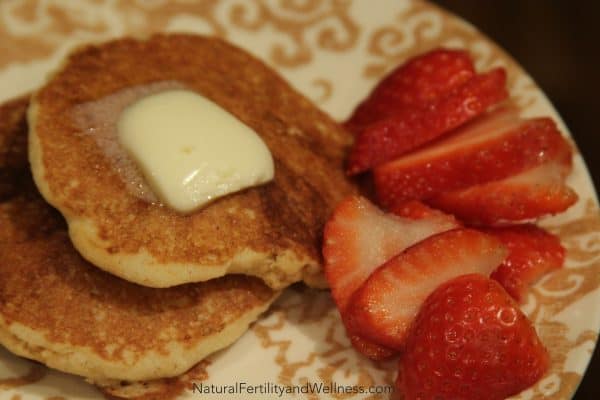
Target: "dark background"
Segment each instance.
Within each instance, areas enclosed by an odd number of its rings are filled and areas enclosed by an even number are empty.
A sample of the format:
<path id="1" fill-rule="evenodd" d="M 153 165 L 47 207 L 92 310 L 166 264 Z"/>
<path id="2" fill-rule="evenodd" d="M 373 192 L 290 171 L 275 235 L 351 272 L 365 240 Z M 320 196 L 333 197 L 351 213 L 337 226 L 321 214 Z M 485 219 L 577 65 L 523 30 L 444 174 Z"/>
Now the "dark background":
<path id="1" fill-rule="evenodd" d="M 505 0 L 501 1 L 469 0 L 436 0 L 435 3 L 468 21 L 509 52 L 529 73 L 548 96 L 565 121 L 581 150 L 597 188 L 600 183 L 600 102 L 600 61 L 600 1 Z M 573 400 L 600 400 L 600 351 L 597 347 L 584 379 Z"/>

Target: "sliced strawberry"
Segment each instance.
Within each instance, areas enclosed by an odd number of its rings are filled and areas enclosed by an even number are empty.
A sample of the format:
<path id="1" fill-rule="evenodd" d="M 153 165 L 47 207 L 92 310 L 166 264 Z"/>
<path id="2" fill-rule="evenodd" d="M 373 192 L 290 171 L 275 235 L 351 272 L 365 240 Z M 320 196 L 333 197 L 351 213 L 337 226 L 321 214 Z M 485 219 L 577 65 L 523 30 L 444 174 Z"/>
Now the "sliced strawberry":
<path id="1" fill-rule="evenodd" d="M 509 255 L 500 266 L 490 276 L 499 282 L 507 291 L 510 295 L 518 301 L 522 301 L 530 286 L 547 273 L 562 267 L 565 259 L 565 250 L 558 237 L 534 225 L 523 225 L 499 228 L 489 228 L 486 232 L 500 239 L 508 249 Z"/>
<path id="2" fill-rule="evenodd" d="M 391 213 L 402 217 L 414 219 L 431 218 L 438 218 L 446 220 L 458 227 L 462 224 L 452 215 L 430 207 L 419 201 L 411 200 L 400 204 L 390 210 Z"/>
<path id="3" fill-rule="evenodd" d="M 384 119 L 378 121 L 368 126 L 358 135 L 349 157 L 347 173 L 352 174 L 359 173 L 393 159 L 430 141 L 445 133 L 450 131 L 481 114 L 491 106 L 505 99 L 508 95 L 505 88 L 506 74 L 503 69 L 496 69 L 491 72 L 473 77 L 469 81 L 423 109 L 412 109 L 402 110 Z"/>
<path id="4" fill-rule="evenodd" d="M 372 360 L 377 361 L 388 359 L 392 357 L 397 354 L 397 351 L 384 346 L 382 346 L 366 339 L 358 334 L 349 332 L 346 322 L 344 324 L 346 327 L 353 348 L 365 356 Z"/>
<path id="5" fill-rule="evenodd" d="M 499 240 L 491 236 L 472 229 L 454 229 L 425 239 L 392 259 L 375 271 L 353 296 L 347 310 L 350 328 L 371 340 L 382 345 L 401 350 L 404 345 L 409 328 L 421 305 L 429 294 L 439 285 L 447 280 L 466 273 L 480 273 L 487 276 L 501 263 L 506 255 L 506 249 Z"/>
<path id="6" fill-rule="evenodd" d="M 578 197 L 574 191 L 564 184 L 564 179 L 571 169 L 570 156 L 566 162 L 553 161 L 543 164 L 502 180 L 474 186 L 466 189 L 442 193 L 428 200 L 430 204 L 458 216 L 461 220 L 474 224 L 493 225 L 508 222 L 515 222 L 537 218 L 549 214 L 554 214 L 564 211 L 576 202 Z"/>
<path id="7" fill-rule="evenodd" d="M 549 368 L 549 356 L 531 323 L 521 311 L 518 305 L 497 282 L 478 275 L 463 275 L 438 287 L 427 299 L 418 314 L 407 341 L 406 351 L 400 361 L 400 371 L 397 381 L 398 390 L 404 394 L 406 400 L 458 399 L 481 400 L 500 400 L 519 393 L 539 380 Z"/>
<path id="8" fill-rule="evenodd" d="M 561 135 L 551 118 L 541 118 L 526 120 L 520 120 L 512 109 L 502 109 L 481 118 L 461 128 L 448 137 L 413 153 L 375 168 L 374 173 L 375 187 L 379 199 L 386 208 L 411 199 L 427 199 L 444 192 L 467 188 L 471 186 L 505 178 L 546 162 L 563 157 L 571 151 L 568 143 Z"/>
<path id="9" fill-rule="evenodd" d="M 325 227 L 323 253 L 325 262 L 324 270 L 331 289 L 332 296 L 342 316 L 342 320 L 346 323 L 346 309 L 348 301 L 354 292 L 369 276 L 374 269 L 409 246 L 429 236 L 455 227 L 454 221 L 443 218 L 426 218 L 415 220 L 384 213 L 363 197 L 350 197 L 339 204 Z M 380 358 L 391 351 L 362 339 L 357 334 L 349 329 L 349 335 L 356 348 L 368 357 Z"/>
<path id="10" fill-rule="evenodd" d="M 473 63 L 468 53 L 464 51 L 444 49 L 436 49 L 413 58 L 395 69 L 377 85 L 366 100 L 358 106 L 345 125 L 353 132 L 360 131 L 365 126 L 385 117 L 392 115 L 400 110 L 408 108 L 423 108 L 467 81 L 475 75 Z"/>
<path id="11" fill-rule="evenodd" d="M 349 299 L 375 269 L 408 247 L 432 235 L 458 227 L 451 219 L 438 217 L 417 219 L 402 218 L 394 215 L 385 213 L 363 197 L 354 196 L 348 198 L 339 204 L 324 229 L 324 240 L 323 253 L 325 262 L 324 271 L 330 286 L 332 295 L 339 309 L 344 311 Z"/>

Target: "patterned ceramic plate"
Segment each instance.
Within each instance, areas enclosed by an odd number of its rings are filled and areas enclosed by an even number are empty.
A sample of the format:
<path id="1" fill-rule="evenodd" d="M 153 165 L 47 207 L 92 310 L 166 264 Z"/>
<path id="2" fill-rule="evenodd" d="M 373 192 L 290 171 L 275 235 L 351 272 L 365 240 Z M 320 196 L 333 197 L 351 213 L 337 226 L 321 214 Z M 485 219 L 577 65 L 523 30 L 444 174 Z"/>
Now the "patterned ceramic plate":
<path id="1" fill-rule="evenodd" d="M 158 31 L 187 31 L 221 36 L 247 49 L 275 68 L 297 88 L 337 119 L 343 119 L 384 73 L 407 57 L 440 45 L 469 49 L 474 56 L 479 70 L 503 65 L 509 72 L 509 84 L 512 95 L 528 116 L 547 114 L 561 120 L 544 95 L 518 65 L 494 44 L 466 23 L 429 4 L 402 0 L 203 0 L 191 1 L 143 0 L 63 0 L 8 0 L 0 2 L 0 101 L 36 88 L 68 50 L 83 42 Z M 281 390 L 297 392 L 295 398 L 387 398 L 396 373 L 395 363 L 376 364 L 359 357 L 350 347 L 336 311 L 327 292 L 293 287 L 287 291 L 276 305 L 233 346 L 211 357 L 181 379 L 161 382 L 148 388 L 159 398 L 175 393 L 191 398 L 291 398 L 291 393 L 278 394 Z M 551 351 L 552 369 L 542 381 L 520 395 L 521 399 L 567 399 L 572 396 L 591 356 L 600 324 L 600 219 L 593 186 L 581 157 L 577 155 L 570 183 L 578 192 L 581 200 L 566 214 L 543 221 L 543 225 L 560 235 L 568 251 L 567 267 L 544 278 L 531 293 L 524 308 L 535 323 L 542 339 Z M 36 364 L 17 358 L 0 348 L 0 399 L 102 399 L 102 393 L 78 378 L 48 370 Z M 196 393 L 189 390 L 191 381 L 196 383 Z M 356 389 L 365 393 L 351 393 Z"/>

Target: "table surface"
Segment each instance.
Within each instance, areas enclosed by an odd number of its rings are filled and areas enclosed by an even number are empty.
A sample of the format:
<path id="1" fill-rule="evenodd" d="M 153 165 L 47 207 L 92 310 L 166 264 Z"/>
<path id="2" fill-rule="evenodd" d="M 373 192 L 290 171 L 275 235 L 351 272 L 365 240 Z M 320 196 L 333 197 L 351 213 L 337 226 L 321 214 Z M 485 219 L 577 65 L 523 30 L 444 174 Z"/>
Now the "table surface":
<path id="1" fill-rule="evenodd" d="M 600 36 L 600 24 L 597 20 L 600 10 L 600 2 L 579 2 L 531 0 L 507 0 L 500 2 L 488 2 L 473 0 L 436 0 L 435 3 L 467 20 L 508 51 L 529 73 L 548 96 L 565 121 L 586 161 L 596 188 L 600 188 L 600 133 L 594 117 L 599 113 L 595 108 L 600 104 L 596 97 L 600 92 L 598 70 L 600 54 L 597 40 Z M 585 376 L 573 400 L 596 400 L 600 398 L 600 353 L 598 345 Z"/>

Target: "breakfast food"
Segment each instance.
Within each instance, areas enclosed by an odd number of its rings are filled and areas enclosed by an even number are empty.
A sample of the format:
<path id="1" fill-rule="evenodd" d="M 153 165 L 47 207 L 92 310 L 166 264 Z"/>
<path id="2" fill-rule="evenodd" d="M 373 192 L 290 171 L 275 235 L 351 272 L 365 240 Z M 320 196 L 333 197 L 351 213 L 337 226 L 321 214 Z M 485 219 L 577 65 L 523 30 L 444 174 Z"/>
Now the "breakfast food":
<path id="1" fill-rule="evenodd" d="M 502 399 L 520 392 L 538 381 L 549 368 L 549 356 L 528 319 L 517 307 L 531 285 L 547 273 L 563 266 L 566 252 L 556 237 L 534 225 L 521 223 L 566 210 L 578 197 L 564 182 L 571 169 L 572 149 L 550 117 L 522 119 L 514 107 L 505 105 L 486 110 L 506 97 L 504 72 L 501 68 L 478 76 L 465 53 L 439 49 L 407 61 L 383 80 L 345 123 L 357 135 L 346 166 L 349 175 L 371 170 L 379 204 L 396 214 L 417 219 L 410 225 L 378 209 L 365 199 L 350 197 L 341 203 L 326 225 L 324 249 L 326 276 L 348 334 L 357 350 L 377 360 L 354 343 L 353 337 L 389 352 L 401 351 L 397 387 L 407 400 L 448 399 Z M 444 229 L 422 229 L 418 223 L 430 221 L 451 223 Z"/>
<path id="2" fill-rule="evenodd" d="M 275 179 L 236 188 L 215 200 L 214 193 L 180 207 L 159 191 L 188 174 L 163 174 L 163 182 L 150 182 L 153 168 L 168 161 L 151 162 L 160 155 L 160 146 L 147 152 L 136 138 L 124 153 L 115 134 L 118 117 L 138 102 L 177 92 L 200 93 L 259 133 L 263 121 L 254 121 L 278 108 L 267 102 L 256 108 L 235 97 L 236 92 L 250 93 L 254 84 L 266 86 L 267 78 L 255 82 L 251 72 L 229 85 L 228 61 L 218 77 L 209 75 L 225 93 L 196 81 L 196 72 L 183 66 L 198 38 L 155 36 L 147 41 L 121 40 L 80 50 L 37 96 L 30 110 L 31 134 L 30 154 L 37 185 L 67 219 L 68 224 L 42 200 L 28 176 L 22 134 L 0 141 L 12 149 L 0 169 L 0 220 L 7 228 L 1 244 L 0 275 L 8 278 L 0 287 L 0 336 L 14 352 L 87 377 L 111 395 L 127 397 L 150 394 L 176 382 L 162 377 L 180 374 L 205 355 L 232 342 L 278 294 L 276 289 L 301 279 L 315 284 L 319 268 L 296 261 L 311 259 L 300 250 L 320 245 L 320 224 L 339 199 L 356 190 L 340 173 L 347 137 L 342 130 L 334 141 L 296 131 L 296 125 L 278 130 L 296 139 L 283 139 L 260 133 L 275 159 Z M 459 396 L 467 392 L 467 398 L 500 398 L 521 391 L 539 379 L 549 367 L 547 352 L 509 294 L 522 301 L 529 286 L 546 272 L 562 267 L 565 251 L 554 236 L 532 225 L 480 227 L 511 224 L 564 210 L 577 198 L 563 182 L 570 169 L 571 150 L 550 120 L 520 120 L 513 111 L 484 112 L 506 96 L 504 70 L 477 75 L 467 53 L 441 49 L 425 55 L 383 82 L 346 125 L 358 136 L 354 150 L 368 161 L 348 173 L 390 167 L 392 176 L 400 163 L 410 170 L 401 188 L 380 179 L 377 188 L 388 214 L 363 197 L 351 196 L 337 205 L 324 231 L 323 248 L 326 275 L 353 347 L 374 361 L 401 354 L 397 385 L 408 400 Z M 159 287 L 176 285 L 185 273 L 166 276 L 158 269 L 188 268 L 172 261 L 187 248 L 178 241 L 220 247 L 234 239 L 244 243 L 247 224 L 254 224 L 257 209 L 262 213 L 257 223 L 266 235 L 259 250 L 264 259 L 286 258 L 279 264 L 232 257 L 210 271 L 228 275 L 169 288 L 141 287 L 118 278 Z M 116 259 L 108 274 L 82 258 L 70 243 L 83 239 L 81 224 L 95 223 L 102 230 L 84 229 L 96 250 L 78 249 L 85 257 L 102 262 L 98 248 Z M 140 78 L 127 75 L 130 56 L 148 55 L 148 60 L 159 60 L 161 66 Z M 6 132 L 22 131 L 25 100 L 6 106 L 13 118 Z M 166 236 L 166 259 L 129 265 L 131 254 L 147 256 L 146 247 L 161 251 Z M 108 65 L 115 75 L 88 86 L 87 76 L 99 76 L 98 69 L 117 54 L 119 67 Z M 229 51 L 222 42 L 209 40 L 200 47 L 204 55 Z M 136 234 L 136 254 L 118 230 Z M 196 229 L 219 231 L 220 237 L 195 237 Z M 88 162 L 84 185 L 72 166 L 59 165 L 64 156 L 67 163 L 85 171 Z M 464 334 L 455 328 L 473 323 L 473 318 L 483 321 Z M 280 99 L 286 112 L 304 103 Z M 176 71 L 170 72 L 166 53 L 179 61 Z M 210 214 L 222 204 L 230 206 L 225 213 Z M 177 124 L 178 107 L 172 107 L 172 125 Z M 502 145 L 519 153 L 508 156 L 501 151 Z M 481 395 L 491 382 L 493 397 Z M 144 230 L 146 219 L 154 225 L 152 233 Z M 519 147 L 539 139 L 544 145 Z M 411 169 L 425 159 L 428 167 Z M 456 359 L 467 364 L 464 369 L 456 368 Z M 152 384 L 134 381 L 158 378 Z M 214 219 L 195 219 L 196 213 Z M 514 368 L 504 376 L 501 368 Z M 230 274 L 237 271 L 257 277 Z M 67 154 L 75 147 L 80 155 Z M 272 224 L 284 224 L 281 232 Z"/>
<path id="3" fill-rule="evenodd" d="M 519 174 L 500 180 L 473 186 L 463 189 L 441 193 L 429 199 L 428 203 L 432 205 L 455 215 L 462 220 L 476 225 L 494 225 L 509 221 L 522 221 L 534 219 L 540 216 L 556 214 L 567 209 L 577 201 L 577 194 L 563 182 L 571 170 L 571 159 L 570 154 L 566 154 L 567 159 L 550 161 L 539 166 L 531 168 Z"/>
<path id="4" fill-rule="evenodd" d="M 398 210 L 399 215 L 385 214 L 365 198 L 354 195 L 340 203 L 325 226 L 323 252 L 325 262 L 324 267 L 333 298 L 340 312 L 354 347 L 363 354 L 372 359 L 383 359 L 393 355 L 394 351 L 366 339 L 349 325 L 347 310 L 351 298 L 377 267 L 396 254 L 427 237 L 456 227 L 456 221 L 442 214 L 429 213 L 426 206 L 413 203 Z"/>
<path id="5" fill-rule="evenodd" d="M 559 238 L 543 229 L 532 224 L 525 224 L 495 228 L 489 228 L 484 231 L 498 238 L 508 248 L 508 255 L 490 276 L 493 279 L 497 280 L 516 301 L 522 302 L 531 286 L 546 274 L 562 267 L 564 263 L 566 254 L 565 248 L 561 244 Z"/>
<path id="6" fill-rule="evenodd" d="M 30 132 L 30 158 L 35 181 L 45 199 L 62 213 L 67 220 L 71 240 L 83 257 L 99 267 L 126 280 L 153 287 L 167 287 L 188 282 L 203 281 L 232 273 L 242 273 L 259 277 L 277 290 L 301 279 L 317 285 L 322 277 L 320 247 L 322 226 L 336 203 L 356 190 L 343 174 L 343 157 L 352 137 L 258 60 L 219 39 L 188 35 L 155 35 L 146 40 L 122 39 L 103 44 L 83 47 L 70 55 L 65 63 L 35 95 L 29 112 Z M 273 156 L 275 173 L 273 181 L 225 196 L 190 214 L 182 214 L 145 197 L 147 191 L 139 193 L 140 174 L 116 144 L 115 119 L 126 106 L 144 96 L 181 88 L 201 94 L 229 112 L 260 135 Z M 231 151 L 244 151 L 231 144 Z"/>
<path id="7" fill-rule="evenodd" d="M 431 236 L 400 253 L 379 267 L 368 278 L 355 292 L 347 309 L 348 319 L 353 329 L 373 341 L 398 350 L 403 350 L 409 329 L 419 309 L 427 296 L 441 284 L 455 277 L 470 273 L 478 273 L 487 276 L 505 259 L 506 249 L 500 240 L 475 230 L 462 228 L 448 231 Z"/>
<path id="8" fill-rule="evenodd" d="M 437 49 L 414 58 L 394 70 L 373 90 L 368 99 L 359 105 L 346 124 L 356 135 L 356 140 L 348 158 L 347 172 L 351 174 L 359 173 L 391 160 L 441 136 L 481 114 L 489 108 L 507 97 L 505 70 L 498 68 L 484 74 L 476 75 L 472 60 L 466 52 L 458 50 Z"/>
<path id="9" fill-rule="evenodd" d="M 393 211 L 406 217 L 422 218 L 403 225 L 404 237 L 419 237 L 412 245 L 405 248 L 396 244 L 399 239 L 393 236 L 394 228 L 399 229 L 403 220 L 379 210 L 365 199 L 351 197 L 340 204 L 326 226 L 324 249 L 326 274 L 348 335 L 357 351 L 375 360 L 400 353 L 400 371 L 398 377 L 398 389 L 410 399 L 459 398 L 472 399 L 487 398 L 482 393 L 489 393 L 488 383 L 495 380 L 494 398 L 502 399 L 525 389 L 543 376 L 549 365 L 548 355 L 531 324 L 518 308 L 515 299 L 522 300 L 529 286 L 546 273 L 561 267 L 564 261 L 564 250 L 557 238 L 534 225 L 519 225 L 481 229 L 465 228 L 455 219 L 414 200 L 398 207 Z M 421 226 L 436 220 L 451 223 L 443 228 L 424 230 Z M 362 342 L 381 350 L 373 355 L 361 347 Z M 503 369 L 517 365 L 512 371 L 503 376 Z M 375 260 L 381 261 L 379 266 L 372 266 Z M 469 359 L 459 367 L 457 363 Z"/>
<path id="10" fill-rule="evenodd" d="M 354 196 L 346 199 L 338 205 L 324 229 L 324 241 L 325 273 L 332 284 L 330 288 L 334 299 L 340 308 L 345 308 L 354 292 L 375 269 L 391 257 L 427 237 L 454 228 L 458 226 L 454 220 L 443 215 L 425 215 L 417 217 L 410 217 L 415 211 L 404 208 L 398 211 L 404 216 L 384 213 L 364 197 Z"/>
<path id="11" fill-rule="evenodd" d="M 274 179 L 274 161 L 268 148 L 258 134 L 220 106 L 199 94 L 184 88 L 177 88 L 146 95 L 126 107 L 117 118 L 116 128 L 119 144 L 140 170 L 149 190 L 163 205 L 183 214 L 189 214 L 220 198 L 248 188 L 265 184 Z M 106 98 L 96 104 L 96 113 L 103 107 L 99 104 L 108 102 Z M 123 94 L 124 90 L 109 96 L 116 98 Z M 125 89 L 135 96 L 135 88 Z M 104 120 L 104 125 L 111 122 Z"/>
<path id="12" fill-rule="evenodd" d="M 399 107 L 395 113 L 366 126 L 357 137 L 348 161 L 348 172 L 352 174 L 361 172 L 391 160 L 416 148 L 448 132 L 481 114 L 491 106 L 506 98 L 507 94 L 505 88 L 506 76 L 504 70 L 497 69 L 485 74 L 474 77 L 464 84 L 436 101 L 421 108 L 416 109 Z"/>
<path id="13" fill-rule="evenodd" d="M 412 328 L 407 342 L 406 351 L 400 361 L 400 372 L 398 376 L 398 387 L 408 399 L 446 399 L 501 400 L 518 393 L 532 385 L 544 375 L 550 365 L 549 355 L 537 335 L 531 323 L 521 311 L 515 301 L 494 281 L 477 274 L 459 276 L 440 286 L 426 299 Z"/>
<path id="14" fill-rule="evenodd" d="M 345 124 L 352 131 L 357 135 L 369 124 L 393 115 L 402 109 L 417 110 L 423 108 L 445 96 L 471 79 L 475 74 L 474 64 L 469 54 L 465 51 L 449 49 L 436 49 L 415 57 L 400 65 L 385 77 L 372 91 L 368 98 L 359 105 Z"/>
<path id="15" fill-rule="evenodd" d="M 232 275 L 204 282 L 163 289 L 143 287 L 120 279 L 97 268 L 83 259 L 72 246 L 64 219 L 41 198 L 31 178 L 27 160 L 25 112 L 29 100 L 21 99 L 0 107 L 0 168 L 2 181 L 0 203 L 0 343 L 16 354 L 39 361 L 51 367 L 83 376 L 93 382 L 145 380 L 182 374 L 206 356 L 229 345 L 246 331 L 249 326 L 279 295 L 256 277 Z"/>
<path id="16" fill-rule="evenodd" d="M 550 161 L 563 159 L 567 154 L 570 158 L 570 146 L 562 136 L 551 119 L 541 118 L 522 120 L 511 110 L 500 109 L 491 114 L 487 114 L 461 128 L 439 141 L 375 168 L 374 177 L 378 198 L 384 206 L 389 207 L 404 201 L 414 199 L 426 200 L 442 193 L 468 188 L 477 185 L 504 179 Z"/>

